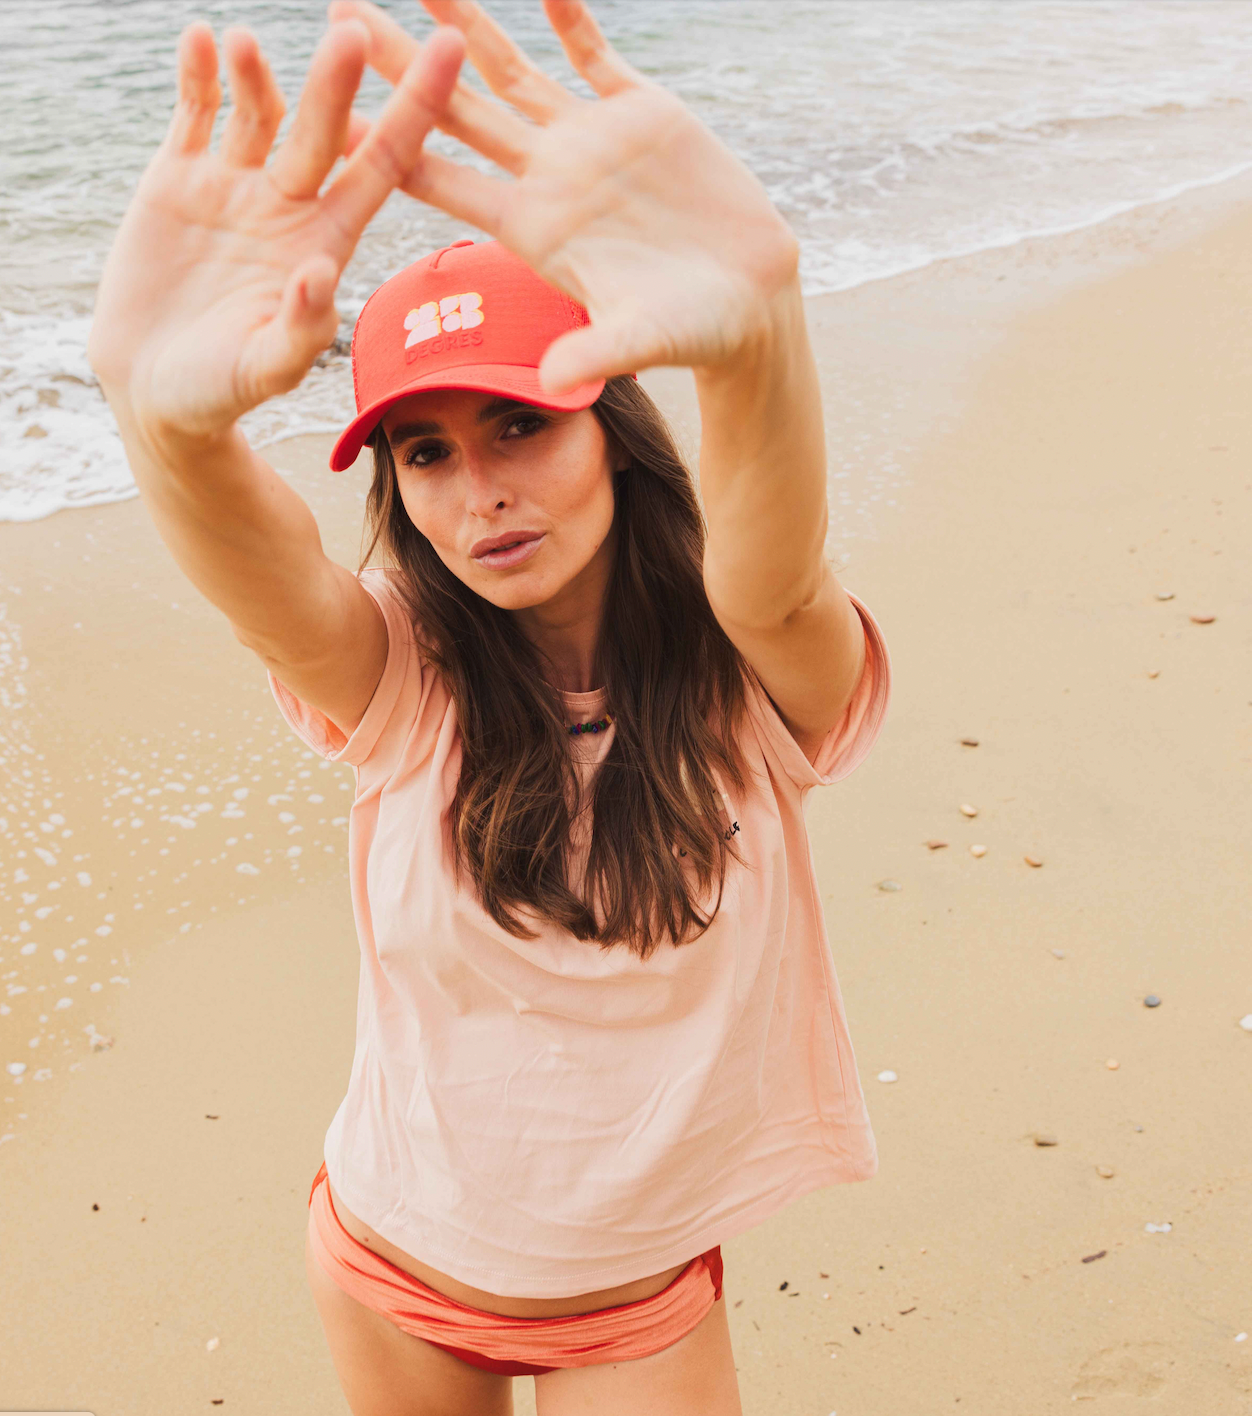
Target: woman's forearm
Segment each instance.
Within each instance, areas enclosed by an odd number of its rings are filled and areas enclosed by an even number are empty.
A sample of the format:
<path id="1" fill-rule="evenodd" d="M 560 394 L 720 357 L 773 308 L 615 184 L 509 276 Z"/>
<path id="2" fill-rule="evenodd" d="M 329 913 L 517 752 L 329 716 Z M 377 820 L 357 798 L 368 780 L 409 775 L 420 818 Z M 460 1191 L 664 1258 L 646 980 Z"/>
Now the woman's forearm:
<path id="1" fill-rule="evenodd" d="M 699 473 L 708 530 L 704 581 L 720 616 L 753 629 L 778 625 L 817 594 L 825 574 L 823 550 L 827 528 L 826 453 L 818 374 L 807 333 L 798 279 L 772 299 L 760 325 L 725 365 L 695 370 L 702 425 Z"/>
<path id="2" fill-rule="evenodd" d="M 114 405 L 137 487 L 162 539 L 190 582 L 226 615 L 239 639 L 267 657 L 290 658 L 306 650 L 314 655 L 326 632 L 324 617 L 319 625 L 319 589 L 328 565 L 314 516 L 302 498 L 248 443 L 236 425 L 215 438 L 148 433 Z"/>

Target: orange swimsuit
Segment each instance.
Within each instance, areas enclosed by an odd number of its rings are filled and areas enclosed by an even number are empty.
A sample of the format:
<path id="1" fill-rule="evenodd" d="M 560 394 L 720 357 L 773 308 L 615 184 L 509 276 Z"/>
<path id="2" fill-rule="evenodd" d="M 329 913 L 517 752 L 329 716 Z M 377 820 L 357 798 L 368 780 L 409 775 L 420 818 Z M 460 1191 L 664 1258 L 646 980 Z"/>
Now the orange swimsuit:
<path id="1" fill-rule="evenodd" d="M 722 1262 L 719 1246 L 696 1257 L 665 1289 L 649 1298 L 596 1311 L 553 1318 L 526 1319 L 480 1311 L 436 1291 L 365 1246 L 345 1229 L 332 1204 L 324 1162 L 314 1179 L 309 1201 L 309 1235 L 316 1260 L 350 1297 L 386 1317 L 397 1326 L 479 1368 L 507 1375 L 535 1375 L 562 1368 L 636 1359 L 667 1348 L 696 1327 L 722 1295 Z"/>

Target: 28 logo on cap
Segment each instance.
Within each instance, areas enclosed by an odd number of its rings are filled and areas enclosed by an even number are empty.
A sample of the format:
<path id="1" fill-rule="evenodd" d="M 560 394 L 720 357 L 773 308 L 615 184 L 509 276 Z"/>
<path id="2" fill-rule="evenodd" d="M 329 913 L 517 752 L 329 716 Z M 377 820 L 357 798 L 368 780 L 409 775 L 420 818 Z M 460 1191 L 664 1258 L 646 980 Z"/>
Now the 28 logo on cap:
<path id="1" fill-rule="evenodd" d="M 404 320 L 404 328 L 409 331 L 405 344 L 406 351 L 418 344 L 437 337 L 441 334 L 472 329 L 483 324 L 485 319 L 482 309 L 482 296 L 476 292 L 469 292 L 446 297 L 437 302 L 431 301 L 409 311 Z"/>

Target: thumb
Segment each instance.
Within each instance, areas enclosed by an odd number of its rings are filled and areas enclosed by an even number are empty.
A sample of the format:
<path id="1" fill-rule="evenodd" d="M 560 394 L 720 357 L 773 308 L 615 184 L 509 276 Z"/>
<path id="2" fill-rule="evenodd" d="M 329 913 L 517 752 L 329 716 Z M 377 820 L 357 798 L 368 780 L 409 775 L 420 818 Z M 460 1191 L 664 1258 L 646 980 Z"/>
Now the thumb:
<path id="1" fill-rule="evenodd" d="M 270 321 L 258 329 L 247 346 L 242 380 L 252 405 L 294 388 L 308 371 L 317 355 L 327 348 L 336 335 L 340 320 L 333 301 L 340 273 L 330 255 L 318 254 L 307 259 L 291 273 L 284 288 L 278 311 Z"/>
<path id="2" fill-rule="evenodd" d="M 649 338 L 637 320 L 610 317 L 562 335 L 549 346 L 539 366 L 540 383 L 546 392 L 554 394 L 568 393 L 581 384 L 622 374 L 629 374 L 665 361 L 665 345 L 661 338 Z"/>

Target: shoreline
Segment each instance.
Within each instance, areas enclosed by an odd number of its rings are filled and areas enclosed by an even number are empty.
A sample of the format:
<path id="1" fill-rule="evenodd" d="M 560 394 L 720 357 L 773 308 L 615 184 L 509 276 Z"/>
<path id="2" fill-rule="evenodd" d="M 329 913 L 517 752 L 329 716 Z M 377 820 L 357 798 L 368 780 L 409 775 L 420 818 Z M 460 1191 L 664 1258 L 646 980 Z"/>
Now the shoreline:
<path id="1" fill-rule="evenodd" d="M 876 751 L 849 781 L 812 796 L 808 818 L 838 974 L 881 1155 L 876 1179 L 811 1195 L 725 1247 L 732 1325 L 746 1410 L 988 1411 L 1037 1416 L 1107 1395 L 1152 1400 L 1158 1413 L 1223 1412 L 1252 1399 L 1251 1313 L 1237 1278 L 1252 1257 L 1242 1096 L 1252 1055 L 1236 1020 L 1252 1009 L 1244 901 L 1252 748 L 1252 612 L 1239 553 L 1252 534 L 1243 371 L 1252 359 L 1252 178 L 1237 205 L 1181 200 L 1098 228 L 955 261 L 808 302 L 825 394 L 833 473 L 874 466 L 839 567 L 883 624 L 896 669 L 896 695 Z M 13 1199 L 0 1226 L 10 1271 L 11 1321 L 0 1343 L 0 1404 L 129 1413 L 258 1402 L 278 1390 L 315 1412 L 343 1409 L 300 1263 L 306 1196 L 351 1061 L 357 966 L 340 819 L 352 774 L 316 762 L 284 729 L 258 665 L 173 565 L 136 498 L 0 528 L 0 841 L 28 878 L 1 877 L 0 908 L 31 928 L 5 931 L 0 971 L 29 992 L 5 997 L 2 1058 L 52 1059 L 47 1081 L 0 1079 L 0 1163 Z M 325 471 L 326 436 L 277 443 L 269 453 L 314 508 L 328 553 L 355 568 L 367 470 Z M 643 378 L 691 446 L 690 375 L 662 369 Z M 38 988 L 70 1005 L 30 1050 Z M 114 1042 L 92 1051 L 86 1025 Z"/>
<path id="2" fill-rule="evenodd" d="M 869 327 L 906 294 L 920 294 L 924 306 L 937 288 L 963 328 L 963 337 L 943 350 L 945 358 L 955 361 L 911 415 L 910 433 L 914 443 L 952 403 L 962 378 L 1017 316 L 1077 285 L 1100 279 L 1198 236 L 1252 199 L 1252 166 L 1250 162 L 1208 177 L 1173 184 L 1158 195 L 1117 205 L 1090 219 L 941 255 L 837 288 L 806 293 L 805 305 L 815 312 L 838 310 L 838 318 L 862 324 L 863 349 L 876 343 Z M 81 511 L 138 499 L 137 488 L 120 495 L 103 494 L 34 515 L 0 517 L 0 527 L 44 521 L 62 511 Z M 283 444 L 334 435 L 332 430 L 313 428 L 251 439 L 256 450 L 281 463 Z M 892 485 L 897 458 L 885 450 L 878 471 Z M 927 336 L 933 339 L 941 324 L 937 309 L 927 311 Z M 348 361 L 340 356 L 331 367 L 347 375 Z M 1010 281 L 1006 290 L 990 291 L 989 284 Z M 882 418 L 885 411 L 875 408 L 870 416 Z M 864 370 L 839 370 L 845 376 Z M 663 370 L 663 378 L 681 371 Z"/>

